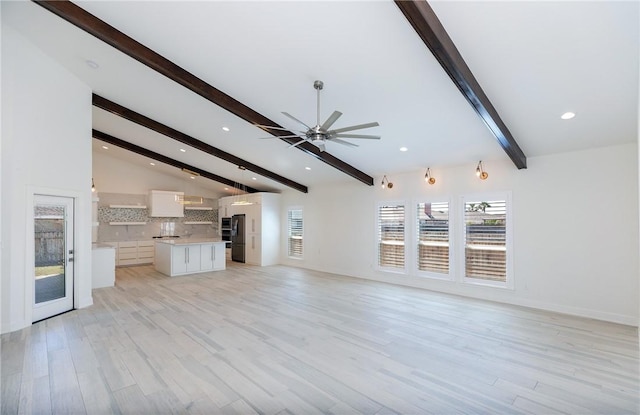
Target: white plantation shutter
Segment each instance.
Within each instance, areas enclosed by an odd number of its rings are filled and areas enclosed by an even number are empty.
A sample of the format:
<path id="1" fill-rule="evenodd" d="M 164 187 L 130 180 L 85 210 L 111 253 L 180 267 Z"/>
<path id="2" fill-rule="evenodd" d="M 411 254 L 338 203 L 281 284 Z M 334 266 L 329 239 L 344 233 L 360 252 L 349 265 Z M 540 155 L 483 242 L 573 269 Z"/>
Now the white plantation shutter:
<path id="1" fill-rule="evenodd" d="M 507 235 L 506 231 L 507 223 L 507 204 L 505 200 L 490 200 L 484 201 L 465 202 L 464 222 L 465 226 L 465 277 L 470 278 L 489 281 L 506 282 L 507 278 Z"/>
<path id="2" fill-rule="evenodd" d="M 303 213 L 302 209 L 292 209 L 288 211 L 287 219 L 288 229 L 288 256 L 293 257 L 302 257 L 303 253 Z"/>
<path id="3" fill-rule="evenodd" d="M 438 203 L 418 203 L 416 212 L 417 228 L 417 263 L 419 271 L 431 272 L 441 274 L 449 274 L 449 260 L 450 252 L 449 229 L 449 202 L 440 202 Z"/>
<path id="4" fill-rule="evenodd" d="M 397 268 L 401 269 L 405 267 L 405 206 L 401 204 L 391 204 L 378 206 L 378 266 L 385 268 Z"/>

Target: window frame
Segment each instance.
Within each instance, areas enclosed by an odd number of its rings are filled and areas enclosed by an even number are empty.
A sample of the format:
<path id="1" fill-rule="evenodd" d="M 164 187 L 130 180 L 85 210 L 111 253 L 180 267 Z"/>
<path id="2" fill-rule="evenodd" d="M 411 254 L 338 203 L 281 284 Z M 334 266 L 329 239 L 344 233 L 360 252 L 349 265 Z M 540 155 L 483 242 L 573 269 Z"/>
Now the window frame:
<path id="1" fill-rule="evenodd" d="M 503 192 L 494 192 L 467 194 L 460 196 L 458 209 L 459 213 L 460 229 L 457 233 L 458 237 L 458 265 L 460 272 L 460 279 L 464 284 L 508 289 L 513 290 L 515 286 L 514 280 L 513 263 L 514 254 L 513 235 L 513 219 L 512 196 L 510 191 Z M 484 280 L 479 278 L 467 277 L 466 260 L 466 203 L 478 201 L 479 200 L 483 201 L 500 200 L 505 200 L 505 238 L 506 260 L 506 273 L 505 282 L 499 281 Z"/>
<path id="2" fill-rule="evenodd" d="M 412 223 L 413 230 L 411 251 L 412 249 L 412 262 L 414 274 L 419 277 L 423 277 L 443 281 L 450 281 L 452 282 L 456 280 L 456 264 L 457 250 L 456 248 L 458 244 L 455 223 L 456 211 L 456 207 L 451 198 L 431 198 L 425 197 L 413 200 L 412 209 Z M 419 268 L 419 248 L 420 244 L 419 229 L 419 218 L 417 209 L 420 203 L 448 203 L 448 233 L 449 255 L 448 272 L 447 274 L 421 270 Z"/>
<path id="3" fill-rule="evenodd" d="M 376 202 L 375 210 L 375 234 L 374 253 L 375 269 L 386 272 L 400 274 L 407 274 L 411 256 L 407 249 L 411 243 L 410 238 L 408 238 L 408 227 L 411 220 L 411 214 L 407 209 L 408 203 L 404 200 L 389 200 Z M 386 206 L 395 206 L 402 206 L 404 209 L 403 244 L 403 254 L 404 256 L 403 267 L 392 267 L 380 265 L 380 236 L 381 232 L 380 225 L 380 208 Z"/>
<path id="4" fill-rule="evenodd" d="M 300 260 L 304 259 L 304 210 L 302 206 L 291 206 L 287 208 L 286 221 L 286 250 L 287 258 L 296 260 Z M 301 247 L 301 251 L 300 255 L 291 255 L 291 251 L 290 249 L 292 236 L 291 233 L 291 229 L 290 214 L 294 211 L 300 211 L 302 216 L 301 222 L 301 240 L 302 242 Z"/>

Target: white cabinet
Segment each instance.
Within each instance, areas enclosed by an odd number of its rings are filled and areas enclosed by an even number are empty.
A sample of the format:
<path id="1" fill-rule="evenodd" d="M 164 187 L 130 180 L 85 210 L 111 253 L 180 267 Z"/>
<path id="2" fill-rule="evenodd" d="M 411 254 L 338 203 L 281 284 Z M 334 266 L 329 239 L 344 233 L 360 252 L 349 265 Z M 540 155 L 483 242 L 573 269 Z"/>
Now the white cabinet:
<path id="1" fill-rule="evenodd" d="M 154 217 L 184 217 L 184 206 L 180 201 L 184 196 L 183 192 L 151 190 L 149 194 L 149 216 Z"/>
<path id="2" fill-rule="evenodd" d="M 98 288 L 114 286 L 115 280 L 115 250 L 112 246 L 103 244 L 99 245 L 95 243 L 92 249 L 92 289 Z"/>
<path id="3" fill-rule="evenodd" d="M 225 245 L 217 243 L 215 244 L 205 244 L 201 245 L 200 262 L 202 271 L 219 270 L 225 268 L 226 254 L 225 249 Z"/>
<path id="4" fill-rule="evenodd" d="M 226 269 L 225 246 L 224 242 L 216 242 L 209 240 L 194 240 L 190 242 L 177 242 L 173 241 L 161 242 L 156 242 L 155 250 L 156 256 L 154 261 L 155 269 L 164 274 L 170 276 L 184 275 L 202 272 L 222 270 Z"/>
<path id="5" fill-rule="evenodd" d="M 201 268 L 200 260 L 201 258 L 201 254 L 200 245 L 182 245 L 178 246 L 174 246 L 171 252 L 171 274 L 184 274 L 198 272 Z"/>
<path id="6" fill-rule="evenodd" d="M 137 245 L 137 241 L 127 241 L 123 242 L 118 242 L 118 266 L 129 265 L 135 265 L 139 264 L 138 260 Z"/>
<path id="7" fill-rule="evenodd" d="M 148 264 L 153 263 L 155 253 L 154 242 L 152 241 L 137 241 L 137 258 L 140 263 L 144 263 Z"/>
<path id="8" fill-rule="evenodd" d="M 246 196 L 246 200 L 252 203 L 251 205 L 233 205 L 233 200 L 238 197 L 229 197 L 221 198 L 218 203 L 220 213 L 226 208 L 224 215 L 245 214 L 245 262 L 249 264 L 264 266 L 278 264 L 280 259 L 280 195 L 272 193 L 254 193 Z"/>
<path id="9" fill-rule="evenodd" d="M 149 264 L 153 263 L 155 254 L 154 243 L 153 241 L 123 241 L 119 242 L 104 242 L 105 245 L 113 246 L 115 249 L 115 264 L 118 266 Z"/>
<path id="10" fill-rule="evenodd" d="M 249 264 L 256 265 L 261 265 L 261 250 L 259 247 L 260 243 L 261 235 L 253 233 L 255 234 L 248 234 L 246 239 L 245 246 L 245 262 Z"/>

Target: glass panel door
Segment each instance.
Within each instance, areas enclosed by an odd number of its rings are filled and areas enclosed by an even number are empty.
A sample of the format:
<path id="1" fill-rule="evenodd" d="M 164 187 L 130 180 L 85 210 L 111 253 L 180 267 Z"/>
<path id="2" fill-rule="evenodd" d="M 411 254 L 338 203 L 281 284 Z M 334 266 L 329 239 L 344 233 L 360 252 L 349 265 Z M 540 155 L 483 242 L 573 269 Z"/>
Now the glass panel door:
<path id="1" fill-rule="evenodd" d="M 34 210 L 33 214 L 34 226 L 34 289 L 33 322 L 73 309 L 73 202 L 73 198 L 36 195 L 34 201 Z"/>

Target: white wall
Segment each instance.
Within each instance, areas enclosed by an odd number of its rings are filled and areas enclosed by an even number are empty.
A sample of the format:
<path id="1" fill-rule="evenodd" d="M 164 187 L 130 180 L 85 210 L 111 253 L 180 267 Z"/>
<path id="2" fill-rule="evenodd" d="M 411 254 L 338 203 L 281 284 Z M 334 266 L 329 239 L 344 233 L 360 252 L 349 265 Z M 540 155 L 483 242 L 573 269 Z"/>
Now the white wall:
<path id="1" fill-rule="evenodd" d="M 184 180 L 116 158 L 108 155 L 108 151 L 98 151 L 93 153 L 93 177 L 98 192 L 136 194 L 148 194 L 149 190 L 159 190 L 182 191 L 189 195 L 194 195 L 218 199 L 220 195 L 210 189 L 197 185 L 199 181 L 209 181 L 209 179 L 198 177 L 193 180 L 184 173 Z"/>
<path id="2" fill-rule="evenodd" d="M 75 244 L 76 308 L 92 305 L 91 283 L 91 90 L 7 25 L 2 25 L 2 159 L 1 164 L 2 216 L 3 224 L 1 236 L 2 242 L 1 278 L 2 296 L 2 332 L 17 330 L 31 324 L 33 277 L 29 275 L 31 269 L 27 224 L 33 216 L 28 208 L 34 192 L 65 195 L 76 198 L 75 215 Z"/>
<path id="3" fill-rule="evenodd" d="M 335 273 L 395 283 L 623 323 L 637 325 L 639 304 L 638 225 L 638 186 L 637 143 L 626 145 L 529 158 L 528 169 L 517 171 L 511 162 L 485 162 L 485 169 L 490 174 L 487 181 L 479 181 L 474 174 L 475 164 L 444 169 L 432 168 L 437 184 L 429 187 L 423 180 L 424 171 L 389 178 L 394 184 L 393 190 L 382 190 L 379 185 L 368 187 L 355 182 L 312 188 L 308 194 L 290 191 L 283 192 L 281 218 L 286 236 L 286 209 L 290 206 L 304 206 L 304 260 L 294 260 L 284 257 L 281 263 Z M 406 275 L 376 271 L 375 220 L 375 203 L 382 200 L 404 200 L 410 208 L 417 201 L 450 197 L 455 204 L 461 195 L 485 192 L 510 191 L 512 195 L 513 220 L 514 290 L 500 289 L 418 277 L 411 271 Z M 453 271 L 457 275 L 463 271 L 459 267 Z M 286 255 L 286 246 L 281 251 Z"/>

